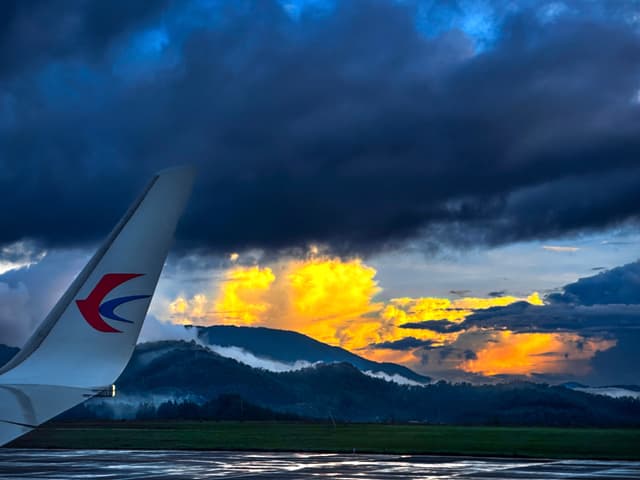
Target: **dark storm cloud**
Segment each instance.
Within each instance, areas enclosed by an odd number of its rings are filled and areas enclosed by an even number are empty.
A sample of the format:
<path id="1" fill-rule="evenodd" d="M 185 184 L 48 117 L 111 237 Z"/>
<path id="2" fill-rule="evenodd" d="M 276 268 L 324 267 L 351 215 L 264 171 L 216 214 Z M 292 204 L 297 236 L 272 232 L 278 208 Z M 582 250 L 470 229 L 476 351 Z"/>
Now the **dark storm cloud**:
<path id="1" fill-rule="evenodd" d="M 4 0 L 0 5 L 0 79 L 6 75 L 19 73 L 22 69 L 45 62 L 79 55 L 84 58 L 102 53 L 115 40 L 121 35 L 135 28 L 165 7 L 168 2 L 164 0 L 149 2 L 133 2 L 125 0 L 118 0 L 106 2 L 85 0 Z"/>
<path id="2" fill-rule="evenodd" d="M 464 356 L 465 360 L 475 360 L 478 358 L 477 355 L 474 351 L 468 349 L 464 351 Z"/>
<path id="3" fill-rule="evenodd" d="M 450 290 L 449 293 L 453 295 L 461 297 L 468 296 L 471 292 L 471 291 L 466 289 L 462 289 L 460 290 Z"/>
<path id="4" fill-rule="evenodd" d="M 424 340 L 418 339 L 414 337 L 406 337 L 398 340 L 383 342 L 371 344 L 366 348 L 371 349 L 378 349 L 403 350 L 411 350 L 417 348 L 428 348 L 432 346 L 433 342 L 428 340 Z"/>
<path id="5" fill-rule="evenodd" d="M 427 321 L 415 322 L 410 322 L 399 325 L 400 328 L 413 329 L 424 329 L 431 330 L 438 333 L 451 333 L 461 331 L 465 329 L 462 323 L 458 322 L 453 322 L 446 320 L 425 320 Z"/>
<path id="6" fill-rule="evenodd" d="M 597 351 L 594 357 L 589 360 L 589 371 L 581 377 L 583 381 L 599 384 L 623 383 L 634 384 L 640 382 L 637 366 L 640 355 L 638 347 L 640 335 L 640 262 L 635 262 L 578 280 L 564 287 L 562 293 L 555 293 L 546 297 L 546 304 L 542 306 L 519 302 L 503 307 L 496 307 L 476 311 L 460 323 L 449 322 L 445 320 L 408 323 L 400 326 L 409 332 L 413 329 L 426 329 L 441 333 L 462 332 L 459 338 L 450 347 L 458 350 L 467 345 L 485 344 L 490 341 L 485 338 L 479 343 L 477 339 L 494 332 L 507 330 L 516 333 L 567 333 L 579 335 L 580 340 L 575 340 L 574 347 L 580 351 L 589 338 L 615 340 L 615 345 L 603 351 Z M 428 348 L 422 353 L 424 362 L 433 360 Z M 557 352 L 544 352 L 544 356 L 565 355 Z M 474 360 L 471 354 L 466 360 Z"/>
<path id="7" fill-rule="evenodd" d="M 22 2 L 7 4 L 0 44 L 3 82 L 0 78 L 0 190 L 9 208 L 0 212 L 0 244 L 29 237 L 54 246 L 93 240 L 104 233 L 154 169 L 186 161 L 200 166 L 197 187 L 181 230 L 182 245 L 222 251 L 252 246 L 274 249 L 324 241 L 339 250 L 363 252 L 426 234 L 434 241 L 456 244 L 499 243 L 556 235 L 637 219 L 640 196 L 640 107 L 634 102 L 640 85 L 640 40 L 632 27 L 606 12 L 561 14 L 543 21 L 538 11 L 525 10 L 500 20 L 498 37 L 490 48 L 474 53 L 474 40 L 458 30 L 440 30 L 427 18 L 418 32 L 413 4 L 379 0 L 343 1 L 333 10 L 292 20 L 274 0 L 217 2 L 206 8 L 197 2 L 112 4 L 103 2 L 35 2 L 30 12 Z"/>
<path id="8" fill-rule="evenodd" d="M 587 380 L 593 384 L 610 385 L 613 383 L 632 385 L 640 383 L 640 374 L 637 367 L 640 363 L 640 331 L 636 330 L 634 331 L 629 331 L 617 336 L 617 343 L 615 347 L 605 351 L 597 352 L 591 362 L 593 370 Z"/>
<path id="9" fill-rule="evenodd" d="M 453 346 L 436 346 L 432 347 L 426 347 L 415 352 L 414 355 L 419 358 L 422 365 L 428 365 L 440 374 L 448 377 L 455 378 L 458 380 L 462 380 L 466 374 L 460 377 L 460 363 L 477 359 L 477 354 L 472 350 L 468 348 Z M 469 376 L 467 380 L 471 379 L 474 376 Z M 475 378 L 476 382 L 479 379 Z"/>
<path id="10" fill-rule="evenodd" d="M 505 307 L 496 307 L 477 312 L 468 317 L 458 328 L 465 329 L 476 327 L 498 329 L 507 329 L 517 332 L 574 332 L 584 335 L 600 335 L 620 329 L 640 329 L 640 305 L 568 305 L 553 304 L 542 306 L 536 306 L 522 301 Z M 429 328 L 427 323 L 424 328 Z"/>
<path id="11" fill-rule="evenodd" d="M 500 290 L 498 291 L 492 291 L 487 293 L 487 296 L 490 297 L 501 297 L 506 295 L 506 291 L 504 290 Z"/>
<path id="12" fill-rule="evenodd" d="M 546 304 L 541 306 L 522 301 L 502 307 L 494 307 L 477 311 L 465 318 L 464 322 L 452 322 L 445 320 L 431 320 L 407 323 L 399 326 L 406 329 L 425 329 L 440 333 L 449 333 L 460 332 L 475 328 L 498 330 L 506 329 L 519 333 L 541 332 L 545 333 L 562 332 L 573 332 L 584 336 L 595 335 L 605 336 L 627 330 L 640 330 L 640 262 L 635 262 L 584 278 L 563 287 L 563 292 L 550 294 L 546 298 Z"/>
<path id="13" fill-rule="evenodd" d="M 575 282 L 564 287 L 563 292 L 549 295 L 547 299 L 555 303 L 567 303 L 584 305 L 607 304 L 640 304 L 640 260 L 633 263 L 611 269 L 594 276 L 582 278 Z"/>

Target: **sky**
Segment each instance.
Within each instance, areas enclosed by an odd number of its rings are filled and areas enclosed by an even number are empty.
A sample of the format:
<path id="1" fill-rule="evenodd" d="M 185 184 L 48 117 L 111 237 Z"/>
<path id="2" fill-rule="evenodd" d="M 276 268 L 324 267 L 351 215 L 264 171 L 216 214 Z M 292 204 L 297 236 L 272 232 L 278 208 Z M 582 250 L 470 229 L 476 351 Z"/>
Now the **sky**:
<path id="1" fill-rule="evenodd" d="M 396 361 L 427 375 L 457 381 L 490 381 L 519 378 L 553 382 L 572 380 L 597 384 L 640 383 L 633 366 L 638 364 L 640 273 L 638 261 L 640 179 L 640 3 L 582 1 L 258 0 L 211 0 L 139 2 L 83 0 L 15 0 L 0 4 L 0 198 L 0 342 L 21 346 L 150 176 L 162 168 L 189 162 L 199 169 L 195 188 L 146 322 L 169 335 L 171 324 L 231 324 L 292 329 L 375 360 Z"/>

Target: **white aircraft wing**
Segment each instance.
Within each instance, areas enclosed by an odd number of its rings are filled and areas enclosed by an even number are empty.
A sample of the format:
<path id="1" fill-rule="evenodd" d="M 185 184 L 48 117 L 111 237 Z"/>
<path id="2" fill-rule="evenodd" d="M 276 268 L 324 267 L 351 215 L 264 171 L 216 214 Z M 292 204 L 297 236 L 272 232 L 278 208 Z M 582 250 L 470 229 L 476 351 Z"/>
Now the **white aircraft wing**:
<path id="1" fill-rule="evenodd" d="M 193 168 L 183 167 L 162 172 L 155 176 L 139 198 L 131 207 L 18 354 L 0 369 L 0 446 L 10 441 L 111 386 L 125 368 L 131 356 L 170 246 L 177 223 L 190 193 L 194 175 Z"/>

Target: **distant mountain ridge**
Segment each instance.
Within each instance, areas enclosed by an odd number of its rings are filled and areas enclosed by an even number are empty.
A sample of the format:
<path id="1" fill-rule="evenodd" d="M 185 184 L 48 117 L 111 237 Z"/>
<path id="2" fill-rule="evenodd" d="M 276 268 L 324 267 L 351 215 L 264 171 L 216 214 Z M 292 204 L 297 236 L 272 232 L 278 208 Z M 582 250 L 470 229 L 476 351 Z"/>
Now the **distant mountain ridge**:
<path id="1" fill-rule="evenodd" d="M 165 341 L 138 345 L 129 365 L 117 383 L 120 396 L 115 399 L 93 401 L 92 408 L 105 410 L 99 414 L 106 418 L 120 410 L 123 403 L 130 402 L 142 405 L 146 402 L 187 401 L 202 403 L 227 395 L 236 395 L 255 405 L 279 412 L 309 418 L 354 421 L 386 421 L 492 425 L 617 426 L 640 426 L 640 401 L 629 399 L 614 399 L 541 384 L 521 383 L 475 386 L 468 384 L 454 385 L 442 382 L 419 387 L 402 385 L 368 376 L 349 363 L 330 363 L 288 372 L 274 372 L 253 368 L 229 358 L 225 358 L 194 342 Z"/>
<path id="2" fill-rule="evenodd" d="M 69 419 L 132 418 L 154 409 L 159 416 L 153 418 L 184 418 L 195 419 L 213 405 L 217 411 L 225 405 L 242 409 L 243 399 L 261 416 L 281 415 L 283 419 L 291 415 L 307 418 L 375 422 L 422 422 L 440 424 L 582 426 L 605 427 L 640 427 L 640 400 L 628 398 L 617 399 L 575 391 L 569 388 L 522 382 L 497 385 L 452 384 L 440 382 L 418 387 L 397 384 L 368 376 L 349 363 L 326 363 L 290 372 L 275 372 L 258 369 L 220 355 L 194 341 L 162 341 L 138 345 L 129 364 L 117 382 L 118 394 L 115 399 L 94 398 L 67 413 Z M 0 355 L 10 356 L 18 349 L 0 346 Z M 184 408 L 190 404 L 203 406 L 198 409 Z M 168 406 L 173 411 L 164 416 Z"/>
<path id="3" fill-rule="evenodd" d="M 345 362 L 350 364 L 362 371 L 381 372 L 391 377 L 397 375 L 418 383 L 425 384 L 431 381 L 430 377 L 421 375 L 406 367 L 392 363 L 371 361 L 339 347 L 328 345 L 297 332 L 260 327 L 224 326 L 215 326 L 206 327 L 196 327 L 198 338 L 206 344 L 227 347 L 233 346 L 241 348 L 257 356 L 285 363 L 293 364 L 297 361 L 305 361 L 311 363 L 321 362 L 326 363 Z"/>

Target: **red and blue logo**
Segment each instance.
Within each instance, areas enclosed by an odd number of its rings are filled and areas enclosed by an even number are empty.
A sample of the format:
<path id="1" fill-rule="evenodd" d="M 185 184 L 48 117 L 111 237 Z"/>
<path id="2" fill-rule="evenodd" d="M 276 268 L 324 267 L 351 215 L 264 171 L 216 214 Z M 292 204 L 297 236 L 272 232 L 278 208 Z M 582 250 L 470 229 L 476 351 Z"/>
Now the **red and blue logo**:
<path id="1" fill-rule="evenodd" d="M 114 298 L 104 302 L 105 297 L 113 290 L 122 284 L 128 281 L 143 275 L 144 274 L 116 273 L 111 273 L 104 275 L 85 299 L 76 301 L 77 306 L 87 323 L 97 331 L 108 333 L 121 333 L 121 331 L 113 327 L 106 322 L 104 318 L 120 322 L 133 323 L 132 321 L 124 318 L 115 313 L 115 309 L 121 305 L 133 301 L 147 298 L 151 295 L 137 295 Z"/>

